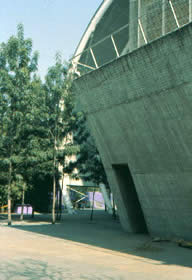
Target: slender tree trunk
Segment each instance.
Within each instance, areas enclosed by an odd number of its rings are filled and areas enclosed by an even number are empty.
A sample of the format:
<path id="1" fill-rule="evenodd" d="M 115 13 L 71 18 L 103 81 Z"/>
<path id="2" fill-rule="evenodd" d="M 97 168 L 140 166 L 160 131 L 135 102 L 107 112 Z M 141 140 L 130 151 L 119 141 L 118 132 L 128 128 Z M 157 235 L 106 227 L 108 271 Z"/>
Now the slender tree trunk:
<path id="1" fill-rule="evenodd" d="M 24 210 L 24 206 L 25 194 L 25 188 L 23 184 L 22 195 L 22 203 L 21 212 L 20 219 L 22 222 L 24 215 L 23 214 Z"/>
<path id="2" fill-rule="evenodd" d="M 61 220 L 62 212 L 62 193 L 60 188 L 59 195 L 59 220 Z"/>
<path id="3" fill-rule="evenodd" d="M 62 205 L 62 196 L 61 189 L 58 189 L 58 193 L 57 200 L 58 198 L 57 209 L 57 220 L 60 221 L 61 219 Z"/>
<path id="4" fill-rule="evenodd" d="M 94 204 L 95 190 L 94 188 L 93 194 L 93 198 L 92 207 L 90 219 L 92 222 L 93 218 Z"/>
<path id="5" fill-rule="evenodd" d="M 59 200 L 60 206 L 59 204 L 60 210 L 60 219 L 61 221 L 62 213 L 62 208 L 63 196 L 63 192 L 64 180 L 64 176 L 62 173 L 62 179 L 59 183 L 60 189 L 59 187 L 60 191 L 60 195 Z"/>
<path id="6" fill-rule="evenodd" d="M 56 183 L 56 219 L 58 222 L 59 218 L 59 197 L 58 199 L 59 195 L 58 185 Z"/>
<path id="7" fill-rule="evenodd" d="M 12 224 L 11 209 L 11 189 L 12 173 L 12 164 L 10 161 L 9 168 L 9 176 L 8 191 L 8 225 L 11 225 Z"/>
<path id="8" fill-rule="evenodd" d="M 52 209 L 52 224 L 55 224 L 55 219 L 56 221 L 55 215 L 55 211 L 56 197 L 56 182 L 55 173 L 53 176 L 53 194 Z"/>
<path id="9" fill-rule="evenodd" d="M 113 198 L 113 212 L 112 216 L 116 221 L 116 213 L 115 206 L 114 195 Z"/>
<path id="10" fill-rule="evenodd" d="M 105 205 L 104 209 L 106 213 L 107 211 L 107 207 L 105 202 L 104 207 Z"/>
<path id="11" fill-rule="evenodd" d="M 55 216 L 55 212 L 56 196 L 56 180 L 55 175 L 56 159 L 56 139 L 54 139 L 54 147 L 53 162 L 53 193 L 52 208 L 52 224 L 55 224 L 56 219 Z"/>
<path id="12" fill-rule="evenodd" d="M 59 221 L 61 221 L 62 207 L 62 194 L 60 189 L 59 191 Z"/>

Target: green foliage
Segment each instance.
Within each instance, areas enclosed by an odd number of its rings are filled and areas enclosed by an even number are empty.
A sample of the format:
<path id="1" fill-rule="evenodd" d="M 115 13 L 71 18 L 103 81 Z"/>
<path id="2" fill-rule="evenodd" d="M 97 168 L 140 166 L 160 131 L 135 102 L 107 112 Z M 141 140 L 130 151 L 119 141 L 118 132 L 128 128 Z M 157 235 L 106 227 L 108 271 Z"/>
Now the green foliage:
<path id="1" fill-rule="evenodd" d="M 59 163 L 64 166 L 66 157 L 76 153 L 79 150 L 78 145 L 74 145 L 72 139 L 73 111 L 74 105 L 74 101 L 71 94 L 70 90 L 70 86 L 72 82 L 72 76 L 67 75 L 68 70 L 68 66 L 66 62 L 62 63 L 61 55 L 57 52 L 55 65 L 49 68 L 46 77 L 45 82 L 44 89 L 46 96 L 47 124 L 49 135 L 49 148 L 47 152 L 55 154 L 56 160 L 56 166 L 55 170 L 58 170 Z"/>
<path id="2" fill-rule="evenodd" d="M 79 149 L 76 153 L 76 162 L 71 162 L 67 168 L 68 172 L 72 172 L 72 170 L 78 170 L 78 173 L 74 173 L 74 176 L 78 178 L 79 177 L 86 181 L 94 182 L 97 186 L 98 184 L 103 183 L 108 186 L 107 178 L 104 169 L 100 156 L 97 149 L 93 138 L 90 134 L 87 127 L 86 118 L 83 112 L 76 113 L 75 124 L 73 128 L 74 130 L 74 142 L 79 145 Z"/>
<path id="3" fill-rule="evenodd" d="M 79 170 L 77 177 L 81 177 L 85 180 L 94 181 L 97 185 L 101 182 L 106 183 L 106 178 L 102 164 L 97 150 L 92 139 L 87 130 L 85 117 L 81 112 L 77 113 L 74 109 L 75 98 L 71 91 L 73 76 L 68 71 L 69 65 L 65 62 L 63 62 L 60 53 L 56 54 L 55 64 L 49 68 L 43 84 L 36 72 L 38 68 L 38 52 L 33 52 L 32 39 L 25 39 L 23 25 L 19 24 L 17 28 L 17 32 L 16 36 L 11 36 L 7 42 L 0 44 L 0 171 L 0 204 L 7 204 L 7 196 L 16 201 L 21 198 L 22 190 L 29 190 L 28 193 L 37 194 L 37 192 L 31 188 L 33 185 L 40 194 L 39 181 L 45 191 L 45 185 L 50 192 L 51 181 L 52 179 L 53 193 L 58 185 L 58 179 L 65 173 L 72 173 L 77 167 Z M 69 164 L 71 155 L 77 155 L 77 161 Z"/>
<path id="4" fill-rule="evenodd" d="M 17 36 L 11 36 L 7 42 L 0 45 L 0 133 L 1 131 L 0 140 L 0 166 L 3 166 L 4 173 L 0 173 L 0 181 L 3 186 L 3 191 L 8 184 L 9 188 L 9 196 L 12 192 L 12 197 L 18 197 L 21 181 L 18 177 L 25 173 L 22 166 L 25 161 L 26 156 L 24 157 L 23 151 L 26 145 L 26 138 L 23 138 L 23 131 L 27 129 L 28 123 L 27 114 L 32 110 L 34 98 L 31 84 L 36 75 L 38 55 L 37 53 L 32 53 L 32 39 L 24 39 L 24 29 L 22 24 L 19 24 L 17 30 Z M 7 181 L 3 180 L 6 173 Z"/>

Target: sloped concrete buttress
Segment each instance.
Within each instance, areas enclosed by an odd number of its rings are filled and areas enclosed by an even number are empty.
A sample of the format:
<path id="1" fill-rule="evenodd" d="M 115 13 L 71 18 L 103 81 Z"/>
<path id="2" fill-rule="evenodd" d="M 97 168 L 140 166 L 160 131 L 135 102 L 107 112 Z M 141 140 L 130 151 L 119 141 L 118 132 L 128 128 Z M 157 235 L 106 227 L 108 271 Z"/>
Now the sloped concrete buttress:
<path id="1" fill-rule="evenodd" d="M 90 128 L 98 146 L 117 205 L 122 225 L 126 231 L 135 231 L 130 220 L 129 210 L 125 205 L 130 202 L 125 199 L 125 188 L 122 194 L 113 166 L 125 163 L 129 167 L 143 215 L 149 231 L 151 235 L 156 235 L 170 237 L 192 238 L 192 50 L 192 23 L 130 53 L 78 79 L 74 83 L 73 88 L 84 111 L 86 112 Z"/>

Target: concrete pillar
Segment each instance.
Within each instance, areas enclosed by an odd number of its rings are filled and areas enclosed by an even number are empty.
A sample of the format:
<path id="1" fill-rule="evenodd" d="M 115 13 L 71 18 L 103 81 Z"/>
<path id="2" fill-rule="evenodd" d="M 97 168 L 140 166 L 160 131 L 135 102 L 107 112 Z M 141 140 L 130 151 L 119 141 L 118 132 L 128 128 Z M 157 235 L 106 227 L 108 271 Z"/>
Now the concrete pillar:
<path id="1" fill-rule="evenodd" d="M 64 178 L 63 178 L 59 181 L 62 192 L 63 200 L 65 205 L 67 209 L 68 214 L 74 214 L 75 212 L 73 208 L 73 207 L 68 191 L 67 187 L 64 183 Z"/>
<path id="2" fill-rule="evenodd" d="M 138 44 L 137 44 L 139 48 L 141 45 L 142 36 L 139 24 L 139 19 L 141 22 L 141 0 L 138 0 L 138 17 L 137 28 L 138 32 L 137 30 L 138 37 L 137 40 Z"/>
<path id="3" fill-rule="evenodd" d="M 192 0 L 189 0 L 189 22 L 191 22 L 192 20 Z"/>
<path id="4" fill-rule="evenodd" d="M 107 212 L 110 214 L 114 213 L 113 212 L 111 203 L 106 187 L 104 184 L 99 184 L 100 189 L 104 199 L 104 201 L 107 207 Z"/>
<path id="5" fill-rule="evenodd" d="M 137 23 L 138 31 L 138 47 L 140 47 L 145 44 L 147 44 L 147 34 L 146 30 L 147 24 L 147 13 L 148 11 L 145 4 L 143 0 L 138 0 L 138 25 Z"/>
<path id="6" fill-rule="evenodd" d="M 137 48 L 137 43 L 138 37 L 137 39 L 138 22 L 137 20 L 138 16 L 138 0 L 130 0 L 129 3 L 129 51 L 131 51 Z"/>
<path id="7" fill-rule="evenodd" d="M 165 27 L 166 28 L 165 22 L 166 20 L 165 16 L 166 8 L 166 1 L 168 0 L 162 0 L 162 35 L 165 35 L 166 31 Z"/>
<path id="8" fill-rule="evenodd" d="M 121 55 L 125 55 L 127 53 L 132 51 L 137 48 L 138 27 L 138 23 L 137 19 L 138 15 L 138 0 L 130 0 L 129 3 L 129 14 L 128 21 L 129 25 L 128 30 L 128 41 L 121 54 Z"/>

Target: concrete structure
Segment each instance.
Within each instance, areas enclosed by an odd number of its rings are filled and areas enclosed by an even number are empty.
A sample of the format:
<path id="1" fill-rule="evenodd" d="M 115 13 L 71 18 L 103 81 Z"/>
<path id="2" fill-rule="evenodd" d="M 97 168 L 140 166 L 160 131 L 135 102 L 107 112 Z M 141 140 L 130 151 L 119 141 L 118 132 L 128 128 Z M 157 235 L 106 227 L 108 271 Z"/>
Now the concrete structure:
<path id="1" fill-rule="evenodd" d="M 72 61 L 77 70 L 83 74 L 88 71 L 93 70 L 117 58 L 142 46 L 184 25 L 192 20 L 192 0 L 117 0 L 104 0 L 96 12 L 89 24 L 78 46 Z"/>
<path id="2" fill-rule="evenodd" d="M 100 189 L 106 205 L 107 211 L 109 214 L 113 214 L 113 208 L 111 203 L 111 199 L 110 198 L 107 190 L 105 185 L 101 183 L 99 186 L 100 186 Z"/>
<path id="3" fill-rule="evenodd" d="M 148 232 L 154 236 L 175 237 L 192 239 L 192 109 L 192 22 L 181 28 L 112 61 L 104 66 L 81 77 L 74 82 L 73 88 L 87 116 L 89 124 L 102 158 L 111 188 L 114 194 L 122 226 L 128 232 Z M 164 21 L 166 19 L 162 16 L 161 28 L 165 31 Z"/>

